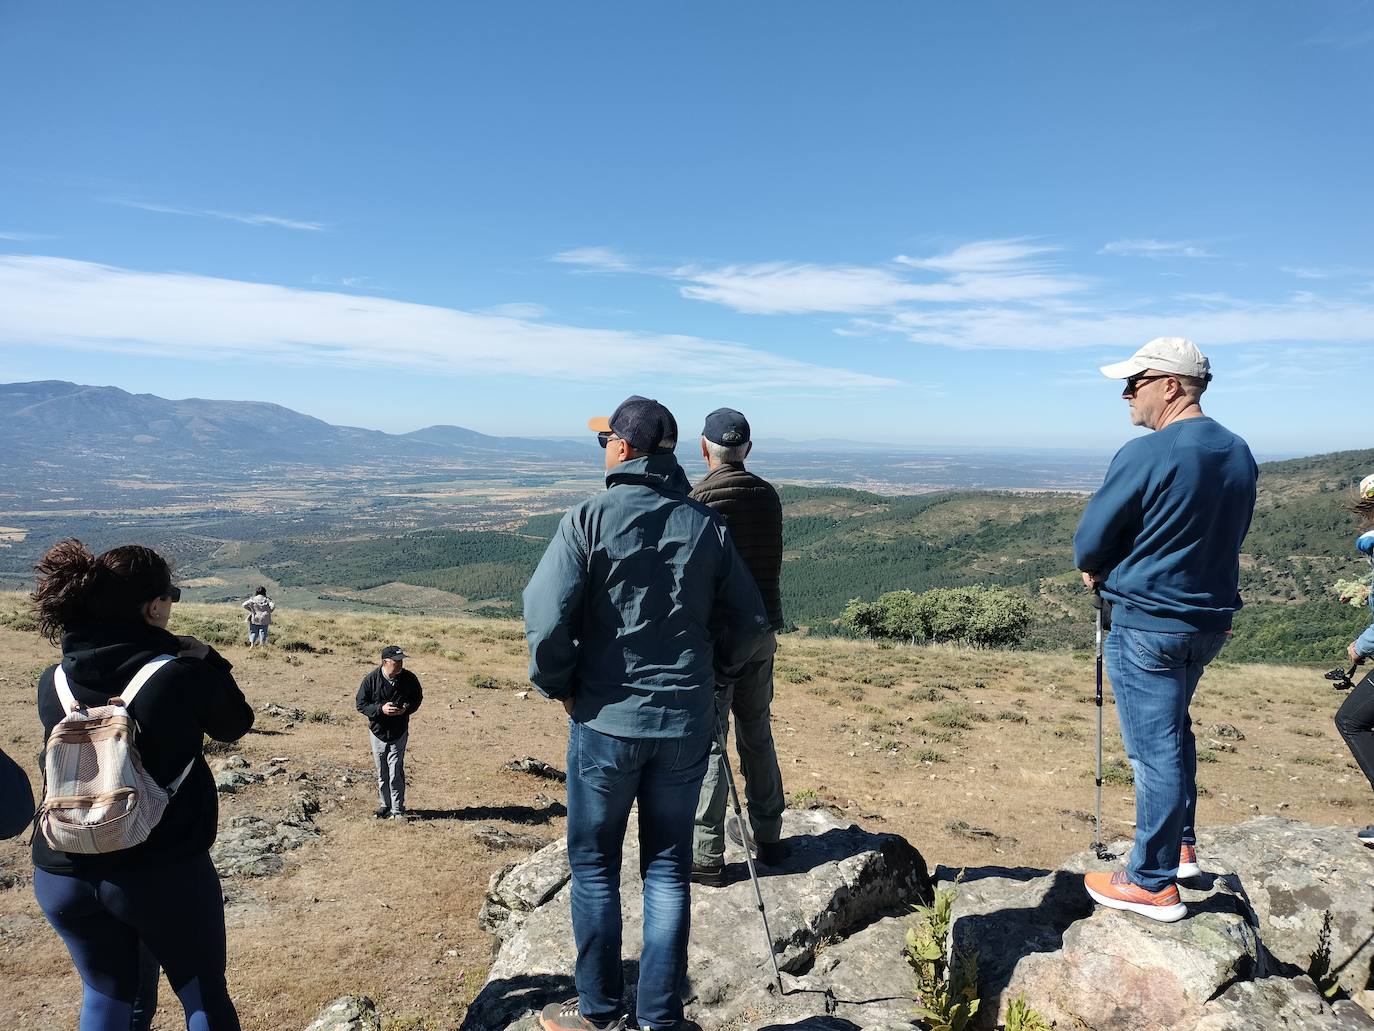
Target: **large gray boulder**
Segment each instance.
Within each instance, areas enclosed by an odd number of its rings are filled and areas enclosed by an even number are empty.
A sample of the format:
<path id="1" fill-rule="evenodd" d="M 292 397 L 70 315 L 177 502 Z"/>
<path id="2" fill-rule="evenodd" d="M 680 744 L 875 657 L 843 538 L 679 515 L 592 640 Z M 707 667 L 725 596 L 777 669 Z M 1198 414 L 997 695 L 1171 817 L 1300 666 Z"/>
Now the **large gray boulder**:
<path id="1" fill-rule="evenodd" d="M 1261 817 L 1236 825 L 1213 829 L 1199 834 L 1199 855 L 1203 870 L 1227 879 L 1244 895 L 1258 918 L 1265 947 L 1286 973 L 1305 970 L 1316 946 L 1325 911 L 1331 912 L 1330 947 L 1332 967 L 1345 991 L 1353 993 L 1365 988 L 1374 976 L 1374 853 L 1357 841 L 1350 829 L 1314 826 L 1279 817 Z"/>
<path id="2" fill-rule="evenodd" d="M 1093 905 L 1082 885 L 1081 869 L 1108 867 L 1087 853 L 1071 858 L 1068 868 L 1035 876 L 1033 871 L 1008 871 L 1013 876 L 983 876 L 979 870 L 959 885 L 950 936 L 951 949 L 979 954 L 980 1027 L 1003 1022 L 1008 1004 L 1021 993 L 1038 1012 L 1069 1027 L 1144 1029 L 1183 1028 L 1200 1019 L 1207 1002 L 1235 981 L 1249 980 L 1263 971 L 1259 939 L 1245 904 L 1222 879 L 1213 879 L 1205 889 L 1182 891 L 1189 917 L 1170 925 Z"/>
<path id="3" fill-rule="evenodd" d="M 1273 976 L 1234 984 L 1204 1008 L 1205 1013 L 1190 1031 L 1348 1031 L 1367 1031 L 1374 1028 L 1374 1019 L 1349 1000 L 1329 1004 L 1308 978 Z"/>
<path id="4" fill-rule="evenodd" d="M 900 920 L 877 924 L 869 936 L 855 934 L 882 917 L 894 915 L 929 895 L 930 883 L 924 859 L 902 837 L 863 830 L 823 810 L 786 812 L 782 829 L 791 853 L 780 868 L 760 868 L 762 892 L 779 965 L 792 976 L 814 972 L 818 963 L 843 973 L 851 1007 L 866 1022 L 847 1026 L 883 1026 L 886 1018 L 910 1012 L 909 975 L 902 971 L 901 937 L 906 931 Z M 469 1009 L 464 1029 L 532 1028 L 541 1006 L 573 996 L 575 945 L 571 924 L 566 844 L 557 843 L 494 876 L 481 921 L 503 939 L 484 988 Z M 693 887 L 687 1014 L 706 1026 L 765 1026 L 832 1016 L 836 1011 L 835 997 L 785 974 L 788 994 L 778 999 L 753 889 L 740 854 L 727 854 L 729 879 L 723 888 Z M 633 818 L 626 839 L 621 885 L 629 1003 L 633 1005 L 633 977 L 642 931 L 642 887 L 638 874 L 637 834 Z M 869 1023 L 860 1003 L 891 994 L 899 997 Z M 897 978 L 909 990 L 890 993 L 873 988 L 886 978 Z"/>

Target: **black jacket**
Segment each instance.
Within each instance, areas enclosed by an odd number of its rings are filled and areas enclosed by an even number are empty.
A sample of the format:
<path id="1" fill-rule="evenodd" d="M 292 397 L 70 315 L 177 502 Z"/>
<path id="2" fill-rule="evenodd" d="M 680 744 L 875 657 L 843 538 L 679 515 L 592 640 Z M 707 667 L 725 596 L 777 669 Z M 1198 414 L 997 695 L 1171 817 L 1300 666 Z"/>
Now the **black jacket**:
<path id="1" fill-rule="evenodd" d="M 23 831 L 33 818 L 35 807 L 32 789 L 28 778 L 23 769 L 9 756 L 0 749 L 0 839 L 14 837 Z"/>
<path id="2" fill-rule="evenodd" d="M 398 740 L 408 732 L 409 715 L 419 709 L 423 699 L 423 694 L 419 680 L 414 673 L 404 667 L 400 670 L 394 683 L 387 682 L 380 666 L 363 678 L 356 696 L 356 709 L 368 718 L 370 732 L 381 741 L 390 742 Z M 382 705 L 388 701 L 406 705 L 405 712 L 397 716 L 384 715 L 381 711 Z"/>
<path id="3" fill-rule="evenodd" d="M 191 761 L 192 769 L 171 800 L 160 821 L 143 843 L 125 850 L 98 855 L 57 852 L 48 847 L 41 833 L 33 836 L 34 865 L 51 872 L 84 875 L 133 865 L 155 865 L 187 858 L 208 850 L 216 837 L 218 808 L 214 780 L 202 752 L 204 735 L 226 742 L 236 740 L 251 728 L 255 715 L 231 674 L 232 665 L 212 649 L 205 659 L 176 658 L 148 682 L 128 710 L 140 726 L 135 742 L 145 769 L 161 786 L 171 784 Z M 76 700 L 92 706 L 103 705 L 124 689 L 137 671 L 158 654 L 176 654 L 183 646 L 172 633 L 146 624 L 107 624 L 72 628 L 62 636 L 62 665 Z M 65 714 L 53 684 L 55 665 L 41 674 L 36 698 L 45 738 Z"/>
<path id="4" fill-rule="evenodd" d="M 744 465 L 726 463 L 715 468 L 693 488 L 690 496 L 711 508 L 724 518 L 735 546 L 752 574 L 761 594 L 771 628 L 776 631 L 784 626 L 780 594 L 780 575 L 783 551 L 781 502 L 775 489 L 766 481 L 745 469 Z"/>

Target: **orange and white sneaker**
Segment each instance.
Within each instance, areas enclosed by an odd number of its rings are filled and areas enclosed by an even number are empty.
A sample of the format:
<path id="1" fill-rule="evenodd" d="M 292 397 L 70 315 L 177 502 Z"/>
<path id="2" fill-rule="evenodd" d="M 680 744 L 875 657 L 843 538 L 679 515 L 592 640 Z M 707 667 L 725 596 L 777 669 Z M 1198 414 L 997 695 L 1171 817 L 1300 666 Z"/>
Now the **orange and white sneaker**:
<path id="1" fill-rule="evenodd" d="M 1160 922 L 1174 922 L 1186 916 L 1186 906 L 1182 903 L 1177 886 L 1172 884 L 1157 892 L 1151 892 L 1131 882 L 1123 869 L 1112 873 L 1092 872 L 1085 875 L 1084 882 L 1089 895 L 1098 903 L 1111 908 L 1135 912 Z"/>
<path id="2" fill-rule="evenodd" d="M 1202 872 L 1197 860 L 1196 847 L 1186 843 L 1181 845 L 1179 863 L 1175 875 L 1177 879 L 1182 880 L 1199 876 Z"/>

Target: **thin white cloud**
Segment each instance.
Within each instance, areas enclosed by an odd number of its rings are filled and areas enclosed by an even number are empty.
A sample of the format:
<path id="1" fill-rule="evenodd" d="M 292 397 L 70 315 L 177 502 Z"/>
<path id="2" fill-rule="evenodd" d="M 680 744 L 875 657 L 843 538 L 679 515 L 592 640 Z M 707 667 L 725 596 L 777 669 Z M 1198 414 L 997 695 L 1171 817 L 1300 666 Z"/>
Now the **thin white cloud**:
<path id="1" fill-rule="evenodd" d="M 677 282 L 683 297 L 714 303 L 748 314 L 864 313 L 894 309 L 905 305 L 1024 301 L 1059 296 L 1083 288 L 1083 279 L 1058 272 L 1035 259 L 1057 248 L 1016 238 L 975 242 L 926 259 L 900 255 L 887 265 L 827 265 L 797 262 L 769 262 L 727 265 L 713 268 L 689 264 L 668 269 L 642 265 L 612 249 L 601 247 L 578 248 L 557 255 L 553 260 L 593 271 L 642 274 Z"/>
<path id="2" fill-rule="evenodd" d="M 49 235 L 24 232 L 8 231 L 0 231 L 0 240 L 12 242 L 30 242 L 48 240 L 53 238 Z"/>
<path id="3" fill-rule="evenodd" d="M 1343 300 L 1329 300 L 1306 294 L 1275 302 L 1226 303 L 1216 298 L 1151 310 L 1141 308 L 1093 310 L 1077 306 L 1047 305 L 1019 308 L 980 307 L 898 312 L 878 325 L 918 343 L 969 349 L 1061 350 L 1084 347 L 1134 347 L 1158 335 L 1183 335 L 1204 346 L 1280 342 L 1362 345 L 1374 344 L 1374 304 Z"/>
<path id="4" fill-rule="evenodd" d="M 239 213 L 213 209 L 188 209 L 160 204 L 122 199 L 113 199 L 108 202 L 122 206 L 155 213 L 224 220 L 252 226 L 268 226 L 293 230 L 318 232 L 328 228 L 324 223 L 258 213 Z"/>
<path id="5" fill-rule="evenodd" d="M 570 249 L 554 255 L 550 260 L 559 263 L 573 265 L 589 271 L 614 272 L 628 273 L 641 271 L 635 264 L 612 248 L 600 246 L 591 246 Z"/>
<path id="6" fill-rule="evenodd" d="M 1189 241 L 1168 241 L 1149 238 L 1142 239 L 1125 239 L 1108 242 L 1100 249 L 1099 254 L 1122 256 L 1135 256 L 1151 258 L 1212 258 L 1217 256 L 1197 243 Z"/>
<path id="7" fill-rule="evenodd" d="M 467 375 L 509 375 L 592 382 L 671 378 L 685 389 L 810 390 L 860 390 L 897 385 L 890 379 L 791 359 L 739 344 L 682 336 L 563 326 L 376 297 L 308 290 L 182 273 L 148 273 L 62 258 L 0 255 L 0 343 L 24 347 L 62 347 L 177 357 L 222 357 L 321 365 L 402 367 Z"/>
<path id="8" fill-rule="evenodd" d="M 515 302 L 496 305 L 484 309 L 485 313 L 509 318 L 527 320 L 536 320 L 544 318 L 549 314 L 549 310 L 544 306 L 536 303 L 520 302 Z"/>
<path id="9" fill-rule="evenodd" d="M 1315 280 L 1352 277 L 1366 277 L 1374 275 L 1374 269 L 1351 266 L 1339 265 L 1337 266 L 1282 266 L 1281 271 L 1301 279 Z"/>
<path id="10" fill-rule="evenodd" d="M 1025 267 L 1029 259 L 1056 251 L 1057 247 L 1029 242 L 1028 238 L 1008 238 L 979 241 L 959 246 L 949 253 L 929 258 L 914 258 L 901 254 L 894 259 L 898 263 L 913 268 L 956 273 L 996 272 Z"/>

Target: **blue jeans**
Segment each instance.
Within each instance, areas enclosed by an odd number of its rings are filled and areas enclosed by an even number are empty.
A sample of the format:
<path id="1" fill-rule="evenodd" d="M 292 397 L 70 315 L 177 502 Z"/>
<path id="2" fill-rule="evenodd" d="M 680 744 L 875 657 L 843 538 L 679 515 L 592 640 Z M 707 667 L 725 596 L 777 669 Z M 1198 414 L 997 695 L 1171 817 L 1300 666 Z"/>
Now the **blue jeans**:
<path id="1" fill-rule="evenodd" d="M 572 874 L 571 909 L 577 952 L 575 978 L 582 1016 L 597 1023 L 615 1021 L 622 1013 L 623 980 L 621 963 L 622 927 L 620 884 L 623 843 L 632 804 L 638 801 L 640 864 L 644 900 L 643 941 L 639 969 L 637 1019 L 640 1026 L 669 1027 L 682 1019 L 690 916 L 689 880 L 695 808 L 710 746 L 710 734 L 689 738 L 625 739 L 602 734 L 578 722 L 570 721 L 567 770 L 569 860 Z"/>
<path id="2" fill-rule="evenodd" d="M 265 625 L 261 626 L 249 623 L 249 645 L 258 644 L 264 645 L 267 643 L 268 629 Z"/>
<path id="3" fill-rule="evenodd" d="M 239 1031 L 239 1022 L 225 984 L 226 946 L 223 900 L 219 879 L 207 852 L 187 859 L 163 865 L 112 870 L 102 874 L 59 874 L 36 868 L 33 883 L 38 904 L 67 947 L 84 985 L 79 1031 L 128 1031 L 148 968 L 140 962 L 140 941 L 162 965 L 183 1007 L 188 1031 Z"/>
<path id="4" fill-rule="evenodd" d="M 1174 883 L 1181 843 L 1195 844 L 1196 780 L 1196 747 L 1188 708 L 1204 670 L 1225 644 L 1228 634 L 1204 632 L 1180 633 L 1146 631 L 1118 625 L 1113 627 L 1104 642 L 1104 659 L 1116 701 L 1126 753 L 1134 772 L 1136 799 L 1136 836 L 1126 870 L 1132 882 L 1153 892 Z"/>

